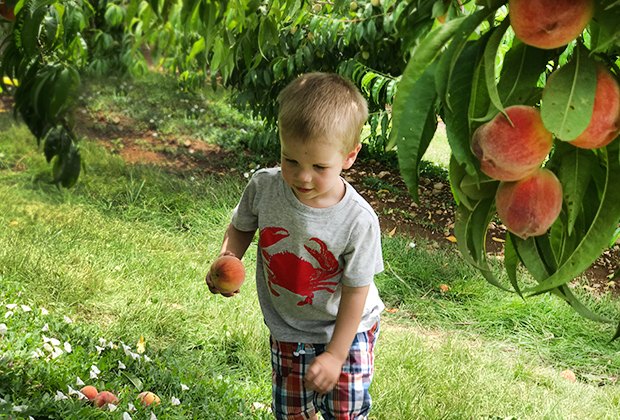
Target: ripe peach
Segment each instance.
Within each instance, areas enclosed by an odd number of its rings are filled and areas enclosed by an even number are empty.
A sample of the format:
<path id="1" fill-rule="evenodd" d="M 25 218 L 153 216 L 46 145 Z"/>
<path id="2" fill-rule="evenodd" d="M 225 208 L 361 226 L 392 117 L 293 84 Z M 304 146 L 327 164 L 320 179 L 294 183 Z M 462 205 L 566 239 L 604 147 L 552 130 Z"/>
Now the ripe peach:
<path id="1" fill-rule="evenodd" d="M 563 46 L 578 37 L 583 31 L 593 16 L 594 0 L 509 0 L 509 14 L 511 25 L 517 37 L 526 44 L 543 49 L 551 49 Z"/>
<path id="2" fill-rule="evenodd" d="M 97 389 L 93 386 L 91 385 L 87 385 L 80 389 L 80 391 L 89 401 L 93 401 L 97 395 L 98 393 Z"/>
<path id="3" fill-rule="evenodd" d="M 159 397 L 155 394 L 151 392 L 147 391 L 140 393 L 137 398 L 141 401 L 140 402 L 146 406 L 150 406 L 152 404 L 158 405 L 161 401 Z"/>
<path id="4" fill-rule="evenodd" d="M 569 143 L 577 147 L 587 149 L 591 149 L 603 147 L 610 143 L 620 134 L 620 87 L 615 77 L 602 65 L 597 65 L 597 81 L 593 111 L 590 122 L 586 129 Z"/>
<path id="5" fill-rule="evenodd" d="M 108 404 L 118 404 L 119 401 L 117 397 L 111 392 L 107 391 L 100 391 L 96 396 L 93 401 L 94 405 L 98 407 L 102 407 Z"/>
<path id="6" fill-rule="evenodd" d="M 210 276 L 214 286 L 222 293 L 231 293 L 239 289 L 245 279 L 245 270 L 242 262 L 236 257 L 229 255 L 225 255 L 220 257 L 211 265 Z"/>
<path id="7" fill-rule="evenodd" d="M 538 110 L 532 107 L 520 105 L 515 105 L 504 109 L 510 121 L 500 112 L 490 121 L 480 126 L 473 134 L 471 147 L 474 154 L 480 161 L 482 172 L 492 178 L 502 181 L 514 181 L 524 178 L 538 169 L 550 151 L 553 143 L 553 136 L 544 126 Z"/>
<path id="8" fill-rule="evenodd" d="M 514 182 L 501 182 L 496 193 L 496 207 L 499 218 L 509 231 L 524 239 L 533 236 L 543 235 L 559 216 L 562 206 L 562 186 L 555 174 L 547 169 L 541 168 L 527 178 Z"/>

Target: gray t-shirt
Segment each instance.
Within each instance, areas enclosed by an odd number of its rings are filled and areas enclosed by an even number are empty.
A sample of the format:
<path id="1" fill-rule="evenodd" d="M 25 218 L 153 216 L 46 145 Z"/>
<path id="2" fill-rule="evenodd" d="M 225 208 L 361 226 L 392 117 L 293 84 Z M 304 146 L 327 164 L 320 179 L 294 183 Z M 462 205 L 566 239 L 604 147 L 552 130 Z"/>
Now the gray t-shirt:
<path id="1" fill-rule="evenodd" d="M 311 343 L 328 343 L 332 336 L 341 295 L 341 285 L 356 287 L 371 285 L 369 291 L 358 332 L 368 331 L 377 321 L 384 307 L 374 283 L 374 275 L 383 271 L 379 224 L 377 216 L 368 203 L 347 182 L 345 195 L 341 201 L 329 208 L 313 208 L 300 202 L 282 178 L 280 168 L 258 170 L 248 184 L 238 205 L 233 212 L 232 225 L 241 232 L 259 230 L 259 239 L 256 271 L 258 296 L 265 322 L 274 338 L 279 341 Z"/>

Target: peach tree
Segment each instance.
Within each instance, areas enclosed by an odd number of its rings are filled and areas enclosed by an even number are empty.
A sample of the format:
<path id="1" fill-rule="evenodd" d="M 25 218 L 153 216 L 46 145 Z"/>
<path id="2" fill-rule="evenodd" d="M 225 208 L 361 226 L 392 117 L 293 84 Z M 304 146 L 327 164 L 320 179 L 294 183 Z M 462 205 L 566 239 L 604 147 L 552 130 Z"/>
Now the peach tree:
<path id="1" fill-rule="evenodd" d="M 455 228 L 458 247 L 465 259 L 479 270 L 489 283 L 524 297 L 544 293 L 552 293 L 567 302 L 580 314 L 595 321 L 614 322 L 607 317 L 584 306 L 569 287 L 569 283 L 584 272 L 610 244 L 617 232 L 620 215 L 620 92 L 618 85 L 618 56 L 620 52 L 620 2 L 612 0 L 481 0 L 468 5 L 468 12 L 438 24 L 414 49 L 398 85 L 393 106 L 392 144 L 397 147 L 400 170 L 413 196 L 417 197 L 418 165 L 436 130 L 438 116 L 444 121 L 451 150 L 449 174 L 452 191 L 458 205 Z M 488 225 L 497 216 L 507 229 L 502 259 L 507 280 L 502 280 L 486 250 Z M 522 266 L 533 281 L 522 275 Z M 613 338 L 620 337 L 620 326 Z"/>

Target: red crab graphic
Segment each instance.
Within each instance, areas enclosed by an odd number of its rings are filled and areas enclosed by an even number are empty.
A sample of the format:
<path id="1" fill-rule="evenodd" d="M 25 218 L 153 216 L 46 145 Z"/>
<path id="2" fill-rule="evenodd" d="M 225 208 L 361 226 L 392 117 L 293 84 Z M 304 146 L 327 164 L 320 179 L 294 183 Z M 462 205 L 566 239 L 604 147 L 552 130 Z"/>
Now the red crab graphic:
<path id="1" fill-rule="evenodd" d="M 320 266 L 316 269 L 311 263 L 290 252 L 286 251 L 271 255 L 265 249 L 288 237 L 289 233 L 286 229 L 278 227 L 268 227 L 260 230 L 259 245 L 266 264 L 268 277 L 268 284 L 271 292 L 275 297 L 280 295 L 273 287 L 273 283 L 305 298 L 296 304 L 300 306 L 312 303 L 315 291 L 323 290 L 333 293 L 338 282 L 328 281 L 342 272 L 337 260 L 329 250 L 324 242 L 315 237 L 308 239 L 319 245 L 319 250 L 314 249 L 305 244 L 304 247 L 314 258 Z"/>

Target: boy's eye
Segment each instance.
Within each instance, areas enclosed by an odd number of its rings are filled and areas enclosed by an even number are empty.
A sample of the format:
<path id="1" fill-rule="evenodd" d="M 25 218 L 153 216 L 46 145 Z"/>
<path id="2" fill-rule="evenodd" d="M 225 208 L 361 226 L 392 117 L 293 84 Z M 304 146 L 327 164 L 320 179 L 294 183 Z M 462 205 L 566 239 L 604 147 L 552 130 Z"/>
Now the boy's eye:
<path id="1" fill-rule="evenodd" d="M 319 170 L 320 171 L 325 170 L 326 168 L 326 167 L 318 165 L 314 165 L 315 169 Z"/>
<path id="2" fill-rule="evenodd" d="M 297 163 L 296 161 L 291 159 L 285 158 L 285 162 L 290 163 L 288 164 L 293 164 Z"/>

